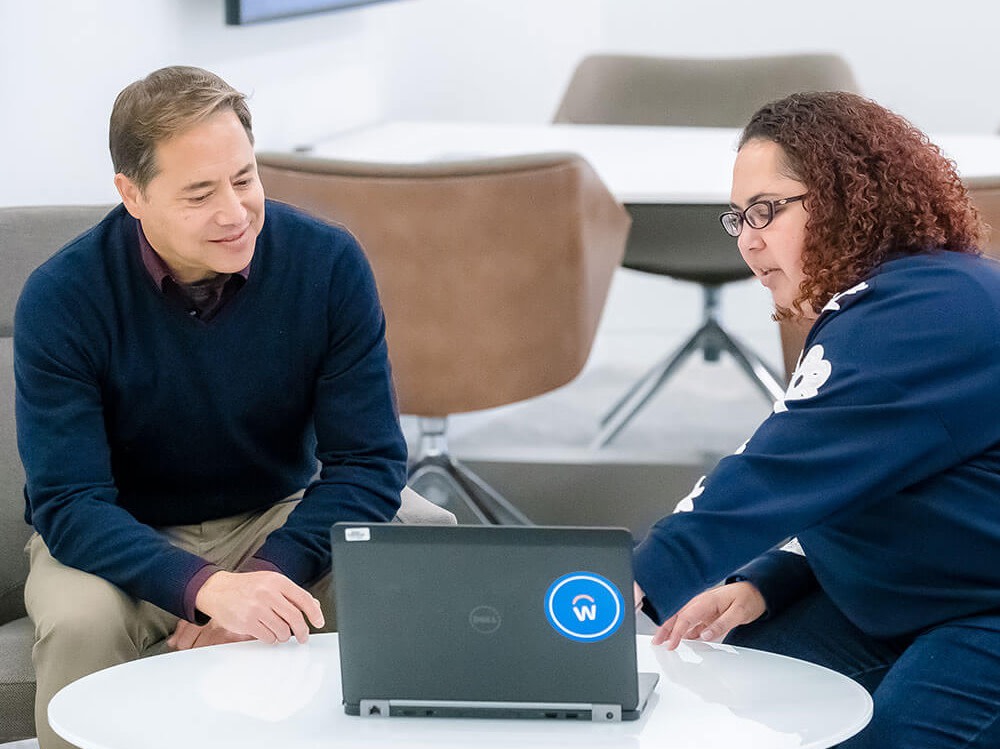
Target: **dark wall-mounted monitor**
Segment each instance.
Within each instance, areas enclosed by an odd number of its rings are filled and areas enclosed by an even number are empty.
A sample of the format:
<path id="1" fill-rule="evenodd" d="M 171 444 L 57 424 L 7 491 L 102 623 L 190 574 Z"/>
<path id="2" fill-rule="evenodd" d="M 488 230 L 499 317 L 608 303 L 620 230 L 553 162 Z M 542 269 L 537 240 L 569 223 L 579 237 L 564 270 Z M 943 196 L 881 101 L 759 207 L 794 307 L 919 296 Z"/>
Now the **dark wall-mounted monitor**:
<path id="1" fill-rule="evenodd" d="M 226 23 L 230 25 L 242 25 L 347 8 L 383 2 L 387 0 L 226 0 Z"/>

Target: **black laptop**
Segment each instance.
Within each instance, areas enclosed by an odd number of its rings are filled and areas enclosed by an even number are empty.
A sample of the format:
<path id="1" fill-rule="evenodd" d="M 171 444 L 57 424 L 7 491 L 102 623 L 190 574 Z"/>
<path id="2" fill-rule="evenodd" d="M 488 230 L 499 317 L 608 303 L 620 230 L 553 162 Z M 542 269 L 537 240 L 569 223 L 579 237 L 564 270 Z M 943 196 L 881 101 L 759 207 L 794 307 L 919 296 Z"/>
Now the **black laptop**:
<path id="1" fill-rule="evenodd" d="M 398 716 L 539 718 L 608 721 L 637 719 L 654 687 L 658 676 L 637 673 L 630 534 L 625 529 L 550 527 L 436 526 L 388 524 L 336 524 L 331 530 L 335 595 L 345 712 L 372 718 Z"/>

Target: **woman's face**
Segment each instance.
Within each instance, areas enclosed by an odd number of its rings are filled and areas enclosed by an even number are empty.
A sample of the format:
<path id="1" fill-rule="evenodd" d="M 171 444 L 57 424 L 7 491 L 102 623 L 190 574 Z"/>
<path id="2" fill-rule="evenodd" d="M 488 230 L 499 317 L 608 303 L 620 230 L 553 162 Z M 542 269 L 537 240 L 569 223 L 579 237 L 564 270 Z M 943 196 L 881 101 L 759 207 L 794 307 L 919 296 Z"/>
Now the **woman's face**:
<path id="1" fill-rule="evenodd" d="M 802 269 L 802 255 L 806 233 L 807 212 L 801 199 L 781 205 L 773 205 L 773 219 L 763 228 L 754 228 L 745 221 L 737 241 L 742 258 L 760 281 L 771 293 L 776 306 L 792 309 L 794 313 L 809 317 L 816 317 L 811 309 L 804 310 L 792 308 L 793 301 L 798 297 L 800 285 L 805 278 Z M 740 213 L 754 203 L 779 201 L 792 197 L 801 196 L 807 192 L 805 184 L 788 175 L 784 166 L 783 151 L 779 145 L 769 140 L 755 139 L 747 142 L 739 151 L 735 162 L 731 195 L 731 208 Z"/>

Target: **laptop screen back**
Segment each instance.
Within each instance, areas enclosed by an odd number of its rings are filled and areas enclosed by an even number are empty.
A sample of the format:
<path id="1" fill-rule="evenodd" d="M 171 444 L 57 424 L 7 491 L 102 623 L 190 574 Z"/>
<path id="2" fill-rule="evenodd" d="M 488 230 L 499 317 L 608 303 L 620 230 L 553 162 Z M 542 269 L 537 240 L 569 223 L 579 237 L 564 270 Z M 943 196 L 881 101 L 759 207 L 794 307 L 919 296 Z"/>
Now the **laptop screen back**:
<path id="1" fill-rule="evenodd" d="M 632 600 L 631 534 L 621 529 L 470 526 L 410 526 L 386 524 L 337 524 L 332 530 L 334 578 L 345 704 L 350 708 L 364 700 L 615 704 L 634 711 L 639 700 L 635 664 L 635 626 Z"/>

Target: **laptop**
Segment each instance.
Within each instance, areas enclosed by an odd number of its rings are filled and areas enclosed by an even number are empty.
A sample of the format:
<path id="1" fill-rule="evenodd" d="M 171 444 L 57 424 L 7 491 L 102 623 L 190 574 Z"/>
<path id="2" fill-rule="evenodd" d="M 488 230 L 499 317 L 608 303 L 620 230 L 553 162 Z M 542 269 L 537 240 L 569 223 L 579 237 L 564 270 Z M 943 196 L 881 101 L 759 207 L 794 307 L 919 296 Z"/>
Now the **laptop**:
<path id="1" fill-rule="evenodd" d="M 456 526 L 338 523 L 331 530 L 335 597 L 345 712 L 366 717 L 410 716 L 568 719 L 602 721 L 637 719 L 654 688 L 658 674 L 637 674 L 634 608 L 632 604 L 632 538 L 627 530 L 610 528 Z"/>

